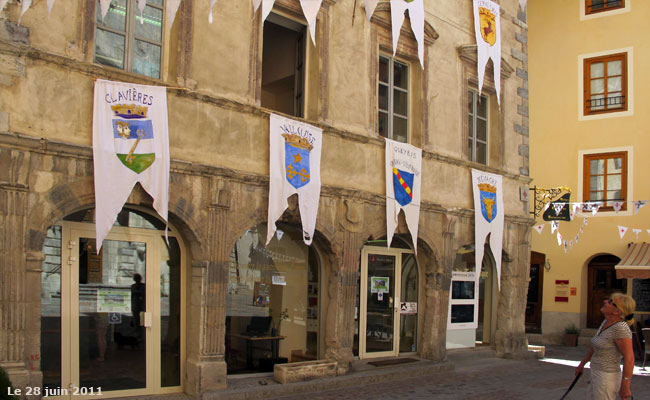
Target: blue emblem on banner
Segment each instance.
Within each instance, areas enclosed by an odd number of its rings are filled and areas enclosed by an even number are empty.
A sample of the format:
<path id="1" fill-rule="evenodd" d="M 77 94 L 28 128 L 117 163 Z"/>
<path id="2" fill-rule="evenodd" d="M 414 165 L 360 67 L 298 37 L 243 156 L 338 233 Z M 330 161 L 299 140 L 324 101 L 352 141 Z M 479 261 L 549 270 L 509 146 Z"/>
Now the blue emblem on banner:
<path id="1" fill-rule="evenodd" d="M 412 201 L 413 195 L 413 189 L 414 174 L 393 168 L 393 180 L 394 192 L 395 198 L 400 205 L 404 206 L 408 204 Z"/>
<path id="2" fill-rule="evenodd" d="M 478 185 L 479 187 L 481 210 L 481 212 L 485 220 L 492 223 L 498 212 L 497 207 L 497 193 L 496 187 L 486 183 L 482 183 Z"/>
<path id="3" fill-rule="evenodd" d="M 313 146 L 308 143 L 307 140 L 296 135 L 285 134 L 281 135 L 285 138 L 285 171 L 287 180 L 294 188 L 298 189 L 310 182 L 310 152 Z"/>

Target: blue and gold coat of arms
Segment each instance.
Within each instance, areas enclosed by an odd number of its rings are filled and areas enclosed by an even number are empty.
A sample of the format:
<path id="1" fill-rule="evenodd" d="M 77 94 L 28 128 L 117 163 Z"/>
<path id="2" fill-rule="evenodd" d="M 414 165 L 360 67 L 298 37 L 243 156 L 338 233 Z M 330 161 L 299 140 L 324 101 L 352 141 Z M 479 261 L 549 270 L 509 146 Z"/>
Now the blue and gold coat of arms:
<path id="1" fill-rule="evenodd" d="M 413 198 L 413 190 L 414 174 L 395 168 L 393 168 L 393 180 L 394 194 L 397 201 L 401 206 L 405 206 L 411 202 Z"/>
<path id="2" fill-rule="evenodd" d="M 294 188 L 298 189 L 306 185 L 310 180 L 310 153 L 313 147 L 307 140 L 297 135 L 285 133 L 281 135 L 285 138 L 285 172 L 287 180 Z"/>
<path id="3" fill-rule="evenodd" d="M 111 107 L 116 118 L 112 118 L 112 123 L 114 140 L 116 155 L 123 165 L 135 172 L 139 174 L 151 166 L 155 160 L 154 135 L 152 121 L 147 118 L 147 107 L 135 105 L 122 104 L 118 104 Z"/>
<path id="4" fill-rule="evenodd" d="M 481 212 L 486 221 L 492 222 L 497 215 L 498 212 L 497 207 L 497 191 L 496 187 L 491 185 L 487 183 L 478 184 L 480 195 Z"/>

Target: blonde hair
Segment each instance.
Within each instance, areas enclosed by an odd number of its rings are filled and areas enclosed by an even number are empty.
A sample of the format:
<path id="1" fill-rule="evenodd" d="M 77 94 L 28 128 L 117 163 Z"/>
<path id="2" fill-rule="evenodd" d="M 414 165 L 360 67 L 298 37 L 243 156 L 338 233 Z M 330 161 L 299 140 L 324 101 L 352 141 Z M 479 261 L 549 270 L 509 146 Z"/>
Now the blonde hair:
<path id="1" fill-rule="evenodd" d="M 627 295 L 620 293 L 613 293 L 610 297 L 616 304 L 617 308 L 621 311 L 623 320 L 631 326 L 634 324 L 634 311 L 636 307 L 636 303 L 634 299 Z"/>

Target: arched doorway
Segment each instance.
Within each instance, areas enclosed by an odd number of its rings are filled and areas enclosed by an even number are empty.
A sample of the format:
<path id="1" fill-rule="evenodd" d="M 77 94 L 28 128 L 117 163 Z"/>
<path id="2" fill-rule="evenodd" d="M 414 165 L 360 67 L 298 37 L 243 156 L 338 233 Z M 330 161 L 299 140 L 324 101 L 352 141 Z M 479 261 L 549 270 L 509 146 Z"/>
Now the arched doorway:
<path id="1" fill-rule="evenodd" d="M 246 230 L 236 243 L 231 252 L 228 283 L 225 345 L 228 374 L 241 374 L 273 371 L 273 364 L 317 359 L 319 355 L 321 308 L 320 296 L 321 290 L 320 281 L 321 271 L 319 258 L 314 245 L 306 246 L 303 241 L 302 230 L 295 226 L 284 223 L 277 223 L 277 231 L 270 243 L 265 247 L 267 227 L 265 223 Z"/>
<path id="2" fill-rule="evenodd" d="M 104 241 L 98 255 L 95 238 L 94 209 L 87 209 L 68 215 L 48 229 L 43 247 L 44 259 L 41 275 L 41 368 L 43 375 L 43 387 L 51 390 L 61 388 L 60 394 L 71 398 L 79 394 L 100 395 L 104 397 L 117 397 L 176 392 L 182 391 L 185 352 L 184 343 L 185 252 L 183 243 L 173 226 L 169 228 L 168 243 L 165 239 L 165 224 L 143 208 L 127 206 L 118 214 L 115 224 Z M 75 393 L 75 387 L 84 390 Z"/>
<path id="3" fill-rule="evenodd" d="M 588 265 L 588 286 L 587 309 L 587 328 L 598 328 L 603 319 L 602 313 L 600 311 L 603 300 L 607 298 L 614 292 L 625 292 L 627 283 L 625 279 L 616 279 L 615 265 L 621 260 L 617 256 L 611 255 L 601 255 L 593 258 Z"/>
<path id="4" fill-rule="evenodd" d="M 358 311 L 355 315 L 359 323 L 355 336 L 355 353 L 361 358 L 369 358 L 391 356 L 407 353 L 413 353 L 417 350 L 419 288 L 419 273 L 417 261 L 414 252 L 409 245 L 395 236 L 391 248 L 386 247 L 386 240 L 370 241 L 362 248 L 361 265 L 361 274 L 359 282 Z"/>

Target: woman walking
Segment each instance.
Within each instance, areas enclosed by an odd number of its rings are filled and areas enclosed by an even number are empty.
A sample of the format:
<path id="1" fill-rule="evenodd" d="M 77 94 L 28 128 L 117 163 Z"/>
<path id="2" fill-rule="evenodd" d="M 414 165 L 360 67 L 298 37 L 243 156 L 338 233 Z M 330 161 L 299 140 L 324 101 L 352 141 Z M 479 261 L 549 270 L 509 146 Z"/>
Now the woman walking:
<path id="1" fill-rule="evenodd" d="M 631 382 L 634 366 L 634 358 L 631 327 L 634 322 L 635 301 L 629 296 L 619 293 L 615 293 L 605 300 L 600 310 L 605 318 L 591 342 L 591 347 L 587 354 L 576 369 L 576 375 L 582 372 L 586 363 L 591 360 L 591 377 L 589 389 L 589 399 L 598 400 L 615 400 L 617 392 L 623 400 L 631 397 Z M 621 357 L 623 361 L 623 369 L 622 374 L 620 368 Z"/>

